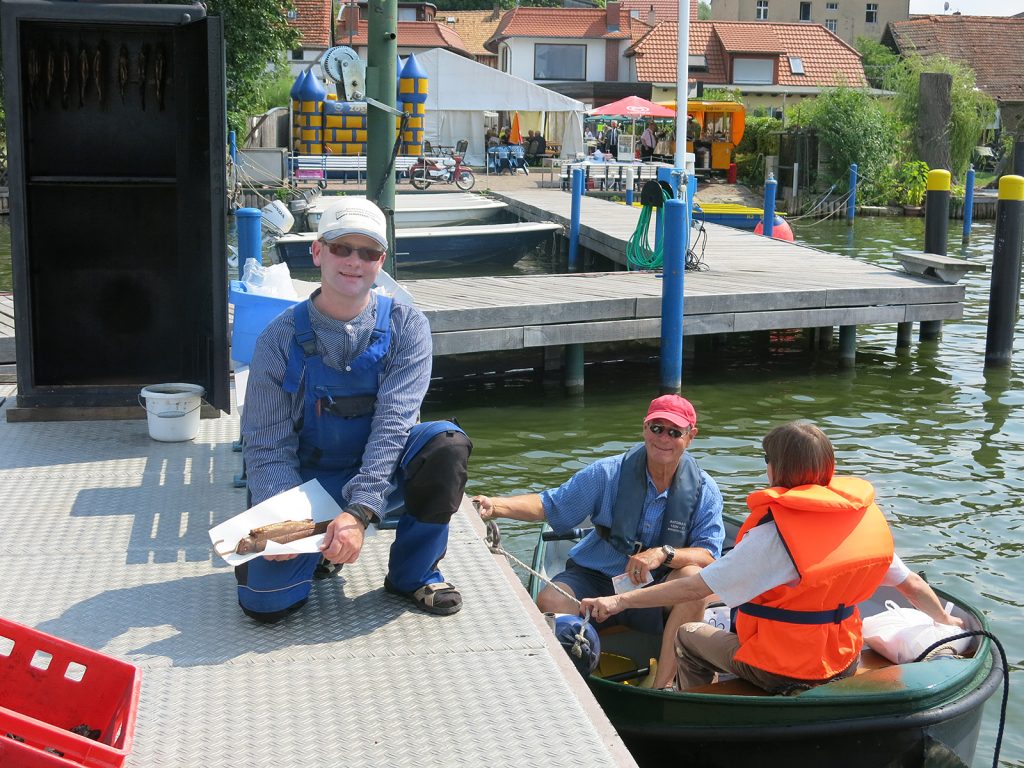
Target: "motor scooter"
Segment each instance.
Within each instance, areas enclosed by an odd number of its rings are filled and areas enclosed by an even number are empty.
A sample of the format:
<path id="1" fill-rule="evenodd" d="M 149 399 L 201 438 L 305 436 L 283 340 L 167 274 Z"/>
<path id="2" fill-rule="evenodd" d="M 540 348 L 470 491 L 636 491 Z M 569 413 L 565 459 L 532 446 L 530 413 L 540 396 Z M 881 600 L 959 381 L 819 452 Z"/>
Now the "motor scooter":
<path id="1" fill-rule="evenodd" d="M 455 183 L 459 189 L 468 191 L 475 185 L 475 176 L 472 170 L 467 166 L 462 164 L 462 156 L 454 154 L 450 156 L 436 157 L 420 157 L 409 169 L 410 180 L 413 187 L 419 190 L 425 190 L 433 183 Z"/>

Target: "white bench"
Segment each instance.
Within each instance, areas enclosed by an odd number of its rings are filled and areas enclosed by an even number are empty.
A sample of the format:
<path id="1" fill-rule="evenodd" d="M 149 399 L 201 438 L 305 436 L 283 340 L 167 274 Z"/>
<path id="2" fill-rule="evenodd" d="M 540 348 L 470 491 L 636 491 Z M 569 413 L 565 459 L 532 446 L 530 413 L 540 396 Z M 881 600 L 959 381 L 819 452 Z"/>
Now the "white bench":
<path id="1" fill-rule="evenodd" d="M 893 252 L 894 257 L 899 261 L 904 270 L 911 274 L 915 274 L 936 279 L 949 284 L 955 284 L 969 271 L 985 271 L 985 265 L 958 258 L 902 249 L 898 249 Z"/>

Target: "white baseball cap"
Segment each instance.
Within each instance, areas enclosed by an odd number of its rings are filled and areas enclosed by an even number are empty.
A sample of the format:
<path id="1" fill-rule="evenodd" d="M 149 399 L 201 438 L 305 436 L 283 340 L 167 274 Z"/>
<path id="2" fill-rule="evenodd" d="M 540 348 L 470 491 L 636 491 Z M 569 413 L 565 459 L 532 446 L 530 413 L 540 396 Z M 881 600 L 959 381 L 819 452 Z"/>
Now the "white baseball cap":
<path id="1" fill-rule="evenodd" d="M 374 203 L 363 197 L 346 196 L 324 210 L 319 220 L 318 238 L 330 242 L 349 234 L 363 235 L 374 240 L 384 249 L 388 249 L 387 226 L 384 214 Z"/>

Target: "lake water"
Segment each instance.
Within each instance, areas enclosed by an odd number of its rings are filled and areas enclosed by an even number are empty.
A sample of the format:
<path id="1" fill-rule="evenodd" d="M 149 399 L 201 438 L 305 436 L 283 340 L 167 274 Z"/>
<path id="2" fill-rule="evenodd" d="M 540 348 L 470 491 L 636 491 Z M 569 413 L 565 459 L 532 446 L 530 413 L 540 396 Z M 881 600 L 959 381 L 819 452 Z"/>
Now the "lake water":
<path id="1" fill-rule="evenodd" d="M 711 361 L 700 358 L 684 367 L 684 393 L 697 407 L 700 431 L 690 450 L 721 486 L 729 513 L 743 515 L 745 495 L 765 482 L 760 438 L 774 425 L 797 418 L 811 419 L 824 428 L 835 444 L 840 472 L 867 477 L 876 487 L 880 505 L 893 525 L 899 552 L 914 570 L 923 570 L 932 583 L 971 601 L 986 614 L 1008 652 L 1013 683 L 1019 684 L 1024 640 L 1024 623 L 1019 623 L 1024 583 L 1021 534 L 1024 493 L 1024 342 L 1018 332 L 1012 367 L 996 371 L 983 370 L 989 275 L 969 273 L 964 319 L 945 323 L 941 341 L 923 344 L 915 343 L 908 354 L 895 353 L 895 326 L 861 327 L 859 331 L 855 369 L 840 370 L 833 353 L 810 354 L 798 335 L 778 334 L 769 345 L 748 338 L 728 342 Z M 474 440 L 468 493 L 506 494 L 534 492 L 560 484 L 589 461 L 621 451 L 638 439 L 647 402 L 658 393 L 658 361 L 645 360 L 586 366 L 586 394 L 572 398 L 530 376 L 435 382 L 424 405 L 425 418 L 456 417 Z M 920 248 L 923 243 L 923 219 L 859 219 L 852 231 L 843 223 L 803 221 L 794 226 L 799 241 L 895 267 L 893 248 Z M 1024 691 L 1012 688 L 1001 765 L 1024 766 L 1024 736 L 1016 725 L 1024 721 Z M 974 765 L 991 765 L 1001 691 L 989 701 Z M 964 257 L 991 265 L 993 224 L 979 221 Z M 523 558 L 533 549 L 534 530 L 506 522 L 502 527 L 508 549 Z M 5 221 L 0 226 L 0 290 L 9 290 L 9 247 Z M 550 261 L 542 252 L 522 261 L 513 271 L 543 271 Z M 950 255 L 960 253 L 959 222 L 951 222 Z"/>

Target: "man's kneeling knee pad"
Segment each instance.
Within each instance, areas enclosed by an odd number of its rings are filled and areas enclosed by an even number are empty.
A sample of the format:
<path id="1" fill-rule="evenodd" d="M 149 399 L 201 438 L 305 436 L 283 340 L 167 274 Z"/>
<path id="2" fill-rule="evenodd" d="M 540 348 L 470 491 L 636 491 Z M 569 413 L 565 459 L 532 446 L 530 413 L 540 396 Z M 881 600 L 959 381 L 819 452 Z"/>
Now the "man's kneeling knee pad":
<path id="1" fill-rule="evenodd" d="M 473 444 L 464 433 L 456 430 L 449 430 L 432 437 L 408 463 L 405 469 L 404 496 L 406 513 L 423 522 L 432 523 L 448 523 L 461 504 L 468 475 L 468 462 Z"/>

